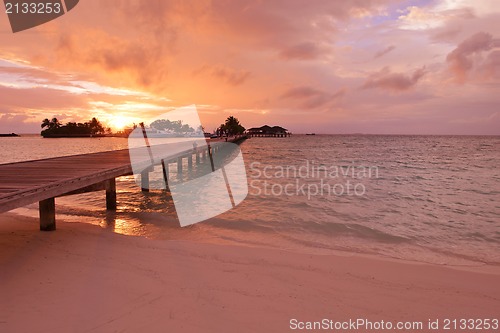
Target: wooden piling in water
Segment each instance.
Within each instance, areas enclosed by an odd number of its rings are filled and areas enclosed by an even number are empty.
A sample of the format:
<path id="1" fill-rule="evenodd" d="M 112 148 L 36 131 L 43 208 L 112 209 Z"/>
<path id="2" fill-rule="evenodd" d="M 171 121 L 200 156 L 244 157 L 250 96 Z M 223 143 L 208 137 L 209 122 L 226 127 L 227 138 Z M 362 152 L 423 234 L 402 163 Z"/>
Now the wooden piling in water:
<path id="1" fill-rule="evenodd" d="M 56 229 L 55 212 L 55 199 L 54 197 L 39 201 L 40 231 L 52 231 Z"/>
<path id="2" fill-rule="evenodd" d="M 106 209 L 110 211 L 116 211 L 117 207 L 116 186 L 116 181 L 115 177 L 105 181 L 106 199 Z"/>
<path id="3" fill-rule="evenodd" d="M 144 192 L 149 192 L 149 169 L 145 169 L 141 174 L 141 190 Z"/>
<path id="4" fill-rule="evenodd" d="M 178 157 L 177 162 L 177 170 L 178 174 L 182 174 L 183 170 L 182 172 L 182 157 Z"/>
<path id="5" fill-rule="evenodd" d="M 169 191 L 168 181 L 169 177 L 169 163 L 164 160 L 161 161 L 162 166 L 163 176 L 165 184 L 165 190 L 168 191 Z"/>

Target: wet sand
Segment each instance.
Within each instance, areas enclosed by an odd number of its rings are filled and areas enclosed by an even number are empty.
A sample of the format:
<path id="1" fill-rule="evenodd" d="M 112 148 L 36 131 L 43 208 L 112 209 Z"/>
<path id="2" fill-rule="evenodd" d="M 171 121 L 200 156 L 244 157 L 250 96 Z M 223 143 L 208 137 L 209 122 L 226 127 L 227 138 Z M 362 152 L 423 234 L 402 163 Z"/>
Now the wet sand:
<path id="1" fill-rule="evenodd" d="M 39 232 L 37 219 L 2 213 L 0 220 L 0 332 L 289 332 L 291 318 L 302 322 L 329 319 L 342 322 L 361 318 L 373 321 L 422 321 L 425 328 L 429 319 L 466 318 L 497 318 L 500 305 L 499 272 L 495 267 L 478 267 L 467 270 L 433 265 L 412 263 L 351 255 L 308 255 L 275 250 L 222 245 L 204 244 L 187 241 L 164 241 L 119 235 L 96 226 L 58 221 L 58 230 L 54 232 Z"/>

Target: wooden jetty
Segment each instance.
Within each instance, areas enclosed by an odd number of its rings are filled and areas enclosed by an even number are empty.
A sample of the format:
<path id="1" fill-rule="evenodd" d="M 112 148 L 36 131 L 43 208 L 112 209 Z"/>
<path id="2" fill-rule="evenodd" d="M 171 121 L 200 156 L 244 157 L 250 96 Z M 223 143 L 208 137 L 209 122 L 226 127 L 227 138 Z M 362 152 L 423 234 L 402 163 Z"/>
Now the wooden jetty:
<path id="1" fill-rule="evenodd" d="M 12 163 L 0 165 L 0 213 L 5 212 L 34 203 L 39 202 L 40 230 L 47 231 L 55 230 L 56 226 L 55 211 L 55 198 L 63 196 L 101 190 L 106 192 L 106 210 L 116 210 L 116 178 L 132 174 L 132 168 L 128 149 L 120 150 L 52 158 L 30 161 Z M 182 172 L 183 159 L 188 159 L 188 166 L 192 166 L 193 160 L 198 164 L 206 160 L 207 155 L 215 153 L 218 148 L 216 142 L 211 141 L 208 149 L 191 149 L 168 157 L 168 160 L 157 158 L 152 161 L 144 161 L 152 165 L 162 165 L 165 173 L 170 163 L 176 163 L 178 171 Z M 148 191 L 149 173 L 153 168 L 146 168 L 141 177 L 143 191 Z M 239 143 L 248 137 L 244 135 L 229 138 L 228 142 Z"/>

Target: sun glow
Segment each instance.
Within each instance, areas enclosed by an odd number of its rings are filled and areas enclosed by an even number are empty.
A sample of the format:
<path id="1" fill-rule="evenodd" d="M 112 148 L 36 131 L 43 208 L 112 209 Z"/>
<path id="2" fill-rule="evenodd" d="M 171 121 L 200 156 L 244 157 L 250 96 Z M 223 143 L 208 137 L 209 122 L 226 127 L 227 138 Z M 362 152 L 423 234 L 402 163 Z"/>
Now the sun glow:
<path id="1" fill-rule="evenodd" d="M 135 120 L 129 117 L 118 115 L 116 115 L 109 118 L 108 122 L 112 129 L 116 131 L 120 131 L 128 127 L 132 127 Z"/>

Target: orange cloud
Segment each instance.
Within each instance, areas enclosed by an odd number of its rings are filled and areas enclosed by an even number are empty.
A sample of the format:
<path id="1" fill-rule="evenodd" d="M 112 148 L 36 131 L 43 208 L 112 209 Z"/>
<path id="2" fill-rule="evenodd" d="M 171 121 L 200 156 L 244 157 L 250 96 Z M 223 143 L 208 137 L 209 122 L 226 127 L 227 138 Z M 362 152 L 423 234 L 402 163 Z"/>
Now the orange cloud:
<path id="1" fill-rule="evenodd" d="M 159 109 L 194 104 L 200 105 L 200 114 L 207 127 L 219 125 L 222 118 L 234 113 L 245 124 L 281 123 L 296 132 L 307 122 L 311 132 L 315 126 L 337 131 L 345 124 L 346 130 L 373 132 L 394 127 L 383 125 L 387 119 L 398 119 L 398 131 L 407 120 L 409 129 L 413 129 L 415 117 L 421 117 L 422 132 L 439 114 L 445 119 L 454 115 L 441 110 L 456 110 L 459 104 L 461 118 L 468 119 L 467 106 L 472 114 L 479 108 L 465 101 L 481 99 L 481 109 L 490 112 L 498 107 L 499 101 L 493 85 L 475 86 L 499 77 L 499 50 L 481 43 L 477 36 L 469 43 L 466 38 L 476 31 L 496 31 L 500 29 L 498 16 L 474 10 L 474 18 L 457 4 L 451 9 L 438 9 L 450 1 L 438 0 L 427 6 L 417 6 L 425 12 L 439 11 L 439 17 L 421 15 L 412 29 L 402 27 L 400 16 L 406 5 L 396 0 L 359 0 L 353 1 L 307 0 L 189 0 L 113 1 L 85 0 L 65 16 L 24 33 L 0 35 L 0 114 L 29 115 L 23 122 L 35 120 L 37 129 L 40 115 L 62 114 L 71 117 L 105 116 L 114 113 L 129 117 L 150 117 Z M 450 72 L 456 77 L 462 76 L 469 81 L 457 94 L 455 85 L 447 85 Z M 15 62 L 26 66 L 2 66 L 2 59 Z M 361 119 L 371 119 L 362 128 L 355 126 Z M 0 29 L 9 30 L 8 21 L 0 21 Z M 380 94 L 379 89 L 395 94 Z M 426 24 L 437 20 L 439 24 Z"/>
<path id="2" fill-rule="evenodd" d="M 204 66 L 198 70 L 194 71 L 194 75 L 203 74 L 207 74 L 211 76 L 219 79 L 228 84 L 235 86 L 243 84 L 246 80 L 250 77 L 251 73 L 250 71 L 240 70 L 234 69 L 226 66 L 220 65 L 216 65 L 212 66 Z"/>

